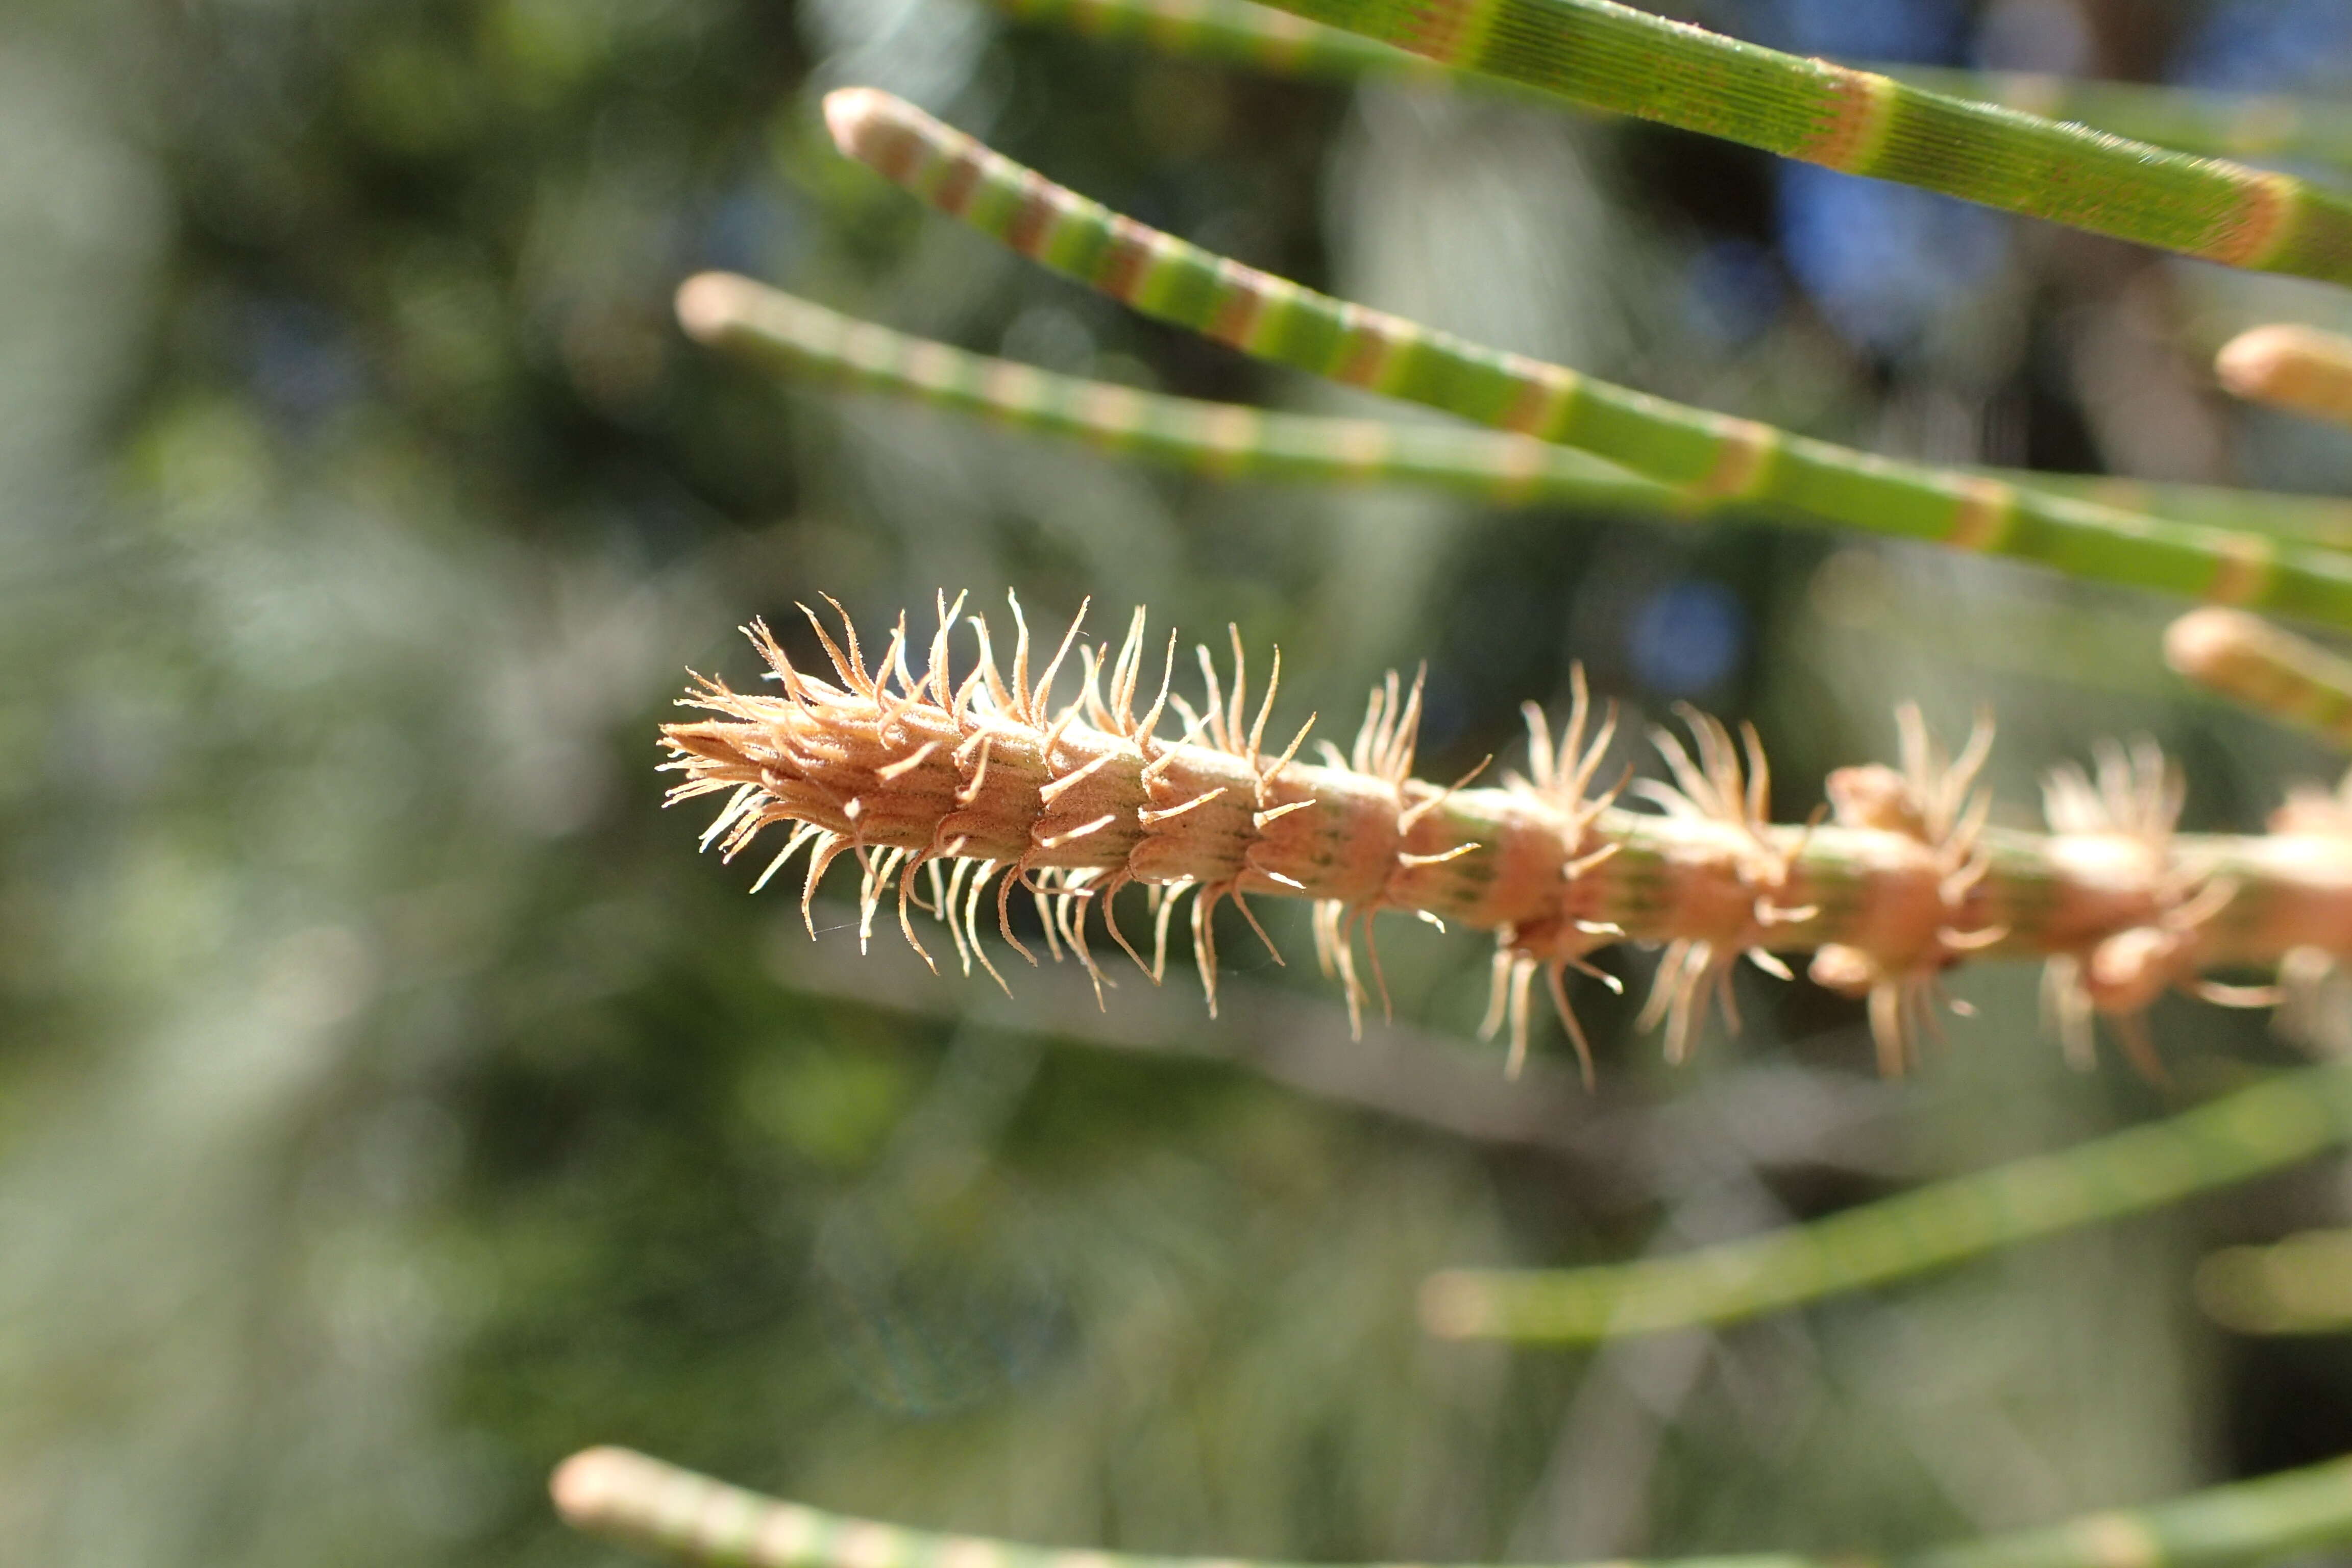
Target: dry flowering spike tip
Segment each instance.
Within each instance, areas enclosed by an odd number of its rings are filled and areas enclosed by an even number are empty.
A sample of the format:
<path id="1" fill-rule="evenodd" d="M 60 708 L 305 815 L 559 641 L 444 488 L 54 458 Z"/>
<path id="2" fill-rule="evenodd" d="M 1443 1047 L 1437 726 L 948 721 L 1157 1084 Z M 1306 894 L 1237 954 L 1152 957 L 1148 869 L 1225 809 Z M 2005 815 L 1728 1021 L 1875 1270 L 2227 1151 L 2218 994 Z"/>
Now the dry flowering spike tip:
<path id="1" fill-rule="evenodd" d="M 2352 425 L 2352 340 L 2306 325 L 2279 324 L 2254 328 L 2231 340 L 2216 354 L 2216 374 L 2224 387 L 2242 399 L 2342 425 Z"/>
<path id="2" fill-rule="evenodd" d="M 731 860 L 773 826 L 783 838 L 755 887 L 805 853 L 802 910 L 831 868 L 856 866 L 861 945 L 887 907 L 908 943 L 936 964 L 914 916 L 942 923 L 959 967 L 1004 981 L 991 947 L 1075 960 L 1104 988 L 1103 937 L 1157 981 L 1180 910 L 1213 1011 L 1222 906 L 1274 950 L 1254 900 L 1262 896 L 1308 900 L 1318 956 L 1357 1016 L 1385 986 L 1372 926 L 1383 910 L 1495 934 L 1488 1034 L 1508 1031 L 1512 1064 L 1528 1051 L 1538 975 L 1589 1073 L 1591 1045 L 1571 1007 L 1570 973 L 1616 985 L 1592 957 L 1620 941 L 1664 950 L 1643 1017 L 1676 1059 L 1688 1054 L 1712 1005 L 1737 1028 L 1728 978 L 1740 958 L 1787 978 L 1786 954 L 1811 953 L 1812 979 L 1864 1001 L 1884 1068 L 1903 1071 L 1935 1030 L 1944 973 L 1961 963 L 2008 957 L 2045 959 L 2051 1005 L 2072 1050 L 2086 1053 L 2095 1015 L 2112 1016 L 2135 1060 L 2155 1070 L 2137 1015 L 2168 987 L 2239 1006 L 2274 1000 L 2271 987 L 2215 985 L 2212 970 L 2279 967 L 2317 984 L 2352 956 L 2352 793 L 2295 795 L 2262 837 L 2179 835 L 2180 779 L 2151 744 L 2099 749 L 2094 771 L 2062 770 L 2046 787 L 2047 835 L 1990 827 L 1979 777 L 1993 735 L 1983 719 L 1956 755 L 1937 743 L 1916 708 L 1898 712 L 1899 764 L 1840 768 L 1827 780 L 1828 813 L 1794 826 L 1770 820 L 1771 780 L 1759 737 L 1685 710 L 1688 741 L 1656 732 L 1668 776 L 1629 786 L 1655 810 L 1628 810 L 1604 775 L 1616 726 L 1575 675 L 1564 724 L 1530 707 L 1528 763 L 1481 785 L 1485 763 L 1442 785 L 1414 777 L 1423 682 L 1388 677 L 1347 749 L 1276 724 L 1279 659 L 1258 689 L 1236 632 L 1227 663 L 1199 654 L 1200 698 L 1175 689 L 1176 639 L 1154 643 L 1139 609 L 1116 647 L 1083 638 L 1084 609 L 1057 640 L 1034 642 L 1016 600 L 1009 641 L 941 594 L 928 637 L 898 621 L 877 652 L 840 613 L 807 616 L 819 658 L 798 664 L 762 622 L 746 627 L 772 689 L 743 691 L 699 676 L 683 700 L 698 716 L 662 728 L 674 800 L 719 800 L 701 841 Z M 1037 924 L 1015 930 L 1016 893 Z"/>
<path id="3" fill-rule="evenodd" d="M 2352 661 L 2247 613 L 2215 607 L 2192 612 L 2171 623 L 2165 638 L 2166 660 L 2180 675 L 2255 710 L 2315 734 L 2342 748 L 2352 749 Z"/>

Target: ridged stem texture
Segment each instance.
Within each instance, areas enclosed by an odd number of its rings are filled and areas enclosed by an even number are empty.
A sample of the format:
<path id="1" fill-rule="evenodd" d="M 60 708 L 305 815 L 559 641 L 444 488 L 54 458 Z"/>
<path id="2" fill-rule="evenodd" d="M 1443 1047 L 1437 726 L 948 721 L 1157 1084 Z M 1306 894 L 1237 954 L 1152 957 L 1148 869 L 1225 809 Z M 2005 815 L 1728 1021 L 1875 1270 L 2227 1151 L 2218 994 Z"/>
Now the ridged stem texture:
<path id="1" fill-rule="evenodd" d="M 2014 71 L 1982 71 L 1895 64 L 1884 70 L 1906 85 L 2020 112 L 2038 120 L 2069 121 L 2182 152 L 2231 157 L 2294 158 L 2337 163 L 2352 162 L 2352 112 L 2326 99 L 2286 94 L 2250 95 Z M 1000 9 L 1015 17 L 1108 41 L 1138 43 L 1160 52 L 1222 61 L 1270 74 L 1339 78 L 1388 78 L 1535 96 L 1538 89 L 1500 79 L 1459 71 L 1377 40 L 1245 0 L 994 0 Z"/>
<path id="2" fill-rule="evenodd" d="M 1760 47 L 1605 0 L 1274 0 L 1278 9 L 1380 40 L 1436 62 L 1539 89 L 1586 107 L 1651 120 L 1844 172 L 1911 184 L 2005 210 L 2231 266 L 2352 283 L 2352 200 L 2283 174 L 2204 158 L 1915 87 L 1870 71 Z"/>
<path id="3" fill-rule="evenodd" d="M 1880 458 L 1737 417 L 1687 407 L 1322 295 L 1160 233 L 1050 182 L 887 93 L 848 88 L 827 97 L 826 117 L 841 147 L 961 222 L 1150 316 L 1197 331 L 1243 352 L 1500 428 L 1585 450 L 1652 480 L 1706 498 L 1755 503 L 1863 530 L 2032 561 L 2077 575 L 2352 626 L 2352 558 L 2246 532 L 2115 510 L 1994 479 Z"/>

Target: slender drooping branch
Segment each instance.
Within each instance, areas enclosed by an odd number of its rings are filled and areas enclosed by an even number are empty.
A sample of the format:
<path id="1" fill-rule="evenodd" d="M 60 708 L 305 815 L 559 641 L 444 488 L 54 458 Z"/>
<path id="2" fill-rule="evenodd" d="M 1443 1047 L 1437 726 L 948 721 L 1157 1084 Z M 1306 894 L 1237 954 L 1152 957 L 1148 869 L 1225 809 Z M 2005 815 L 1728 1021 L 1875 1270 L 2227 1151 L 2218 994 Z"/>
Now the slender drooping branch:
<path id="1" fill-rule="evenodd" d="M 2073 574 L 2352 626 L 2352 558 L 2267 537 L 2115 510 L 1981 475 L 1895 461 L 1622 388 L 1569 369 L 1484 347 L 1305 289 L 1150 228 L 1060 186 L 884 92 L 853 88 L 828 96 L 825 112 L 839 145 L 939 208 L 1042 263 L 1155 318 L 1190 328 L 1246 353 L 1482 423 L 1591 452 L 1651 480 L 1701 496 L 1773 507 L 1853 528 L 2036 562 Z"/>
<path id="2" fill-rule="evenodd" d="M 2229 157 L 2277 157 L 2352 163 L 2352 112 L 2324 98 L 2282 94 L 2251 95 L 2015 71 L 1980 71 L 1891 64 L 1878 68 L 1905 84 L 2049 121 L 2069 121 L 2182 152 Z M 1454 69 L 1372 38 L 1246 0 L 994 0 L 1001 9 L 1016 17 L 1111 41 L 1138 43 L 1157 51 L 1220 61 L 1266 73 L 1341 79 L 1387 79 L 1556 99 L 1514 81 Z"/>
<path id="3" fill-rule="evenodd" d="M 1665 949 L 1645 1021 L 1665 1024 L 1669 1055 L 1684 1055 L 1710 1001 L 1732 1017 L 1729 972 L 1741 956 L 1785 977 L 1780 952 L 1811 952 L 1814 980 L 1867 1000 L 1885 1067 L 1901 1069 L 1949 966 L 1977 957 L 2032 954 L 2048 960 L 2053 1001 L 2072 1049 L 2086 1050 L 2092 1014 L 2110 1013 L 2146 1061 L 2137 1015 L 2173 985 L 2239 1005 L 2273 998 L 2201 979 L 2210 966 L 2274 966 L 2291 953 L 2352 956 L 2352 808 L 2335 796 L 2300 797 L 2269 837 L 2178 836 L 2179 780 L 2151 746 L 2102 751 L 2095 776 L 2063 769 L 2047 786 L 2048 836 L 1987 828 L 1990 797 L 1973 785 L 1991 740 L 1986 726 L 1953 758 L 1905 710 L 1900 766 L 1844 767 L 1828 780 L 1828 824 L 1774 826 L 1761 743 L 1686 711 L 1694 749 L 1656 731 L 1672 779 L 1633 785 L 1658 812 L 1628 811 L 1599 783 L 1613 730 L 1578 695 L 1559 737 L 1530 705 L 1530 765 L 1494 788 L 1429 784 L 1412 777 L 1421 689 L 1389 677 L 1348 752 L 1320 742 L 1321 763 L 1298 761 L 1313 720 L 1285 739 L 1269 731 L 1280 660 L 1253 707 L 1238 634 L 1227 674 L 1199 650 L 1204 698 L 1198 709 L 1171 688 L 1175 639 L 1153 660 L 1138 610 L 1118 648 L 1081 642 L 1076 620 L 1033 681 L 1029 632 L 1019 617 L 1009 677 L 999 668 L 985 623 L 971 618 L 979 659 L 959 679 L 949 668 L 962 599 L 940 611 L 919 676 L 903 616 L 872 668 L 845 619 L 838 641 L 812 615 L 833 679 L 799 670 L 761 625 L 749 630 L 782 693 L 755 696 L 705 679 L 686 700 L 715 717 L 663 727 L 679 800 L 719 793 L 727 802 L 703 837 L 734 857 L 772 823 L 793 827 L 760 881 L 807 847 L 803 905 L 828 868 L 846 855 L 861 867 L 864 938 L 886 900 L 918 952 L 915 910 L 940 919 L 961 963 L 1002 978 L 982 939 L 983 891 L 994 879 L 993 923 L 1007 944 L 1034 961 L 1009 919 L 1015 891 L 1036 901 L 1046 946 L 1096 970 L 1089 921 L 1156 978 L 1164 971 L 1168 931 L 1185 893 L 1196 962 L 1213 1012 L 1217 969 L 1213 912 L 1227 901 L 1255 928 L 1251 897 L 1311 900 L 1318 956 L 1358 1008 L 1380 975 L 1370 921 L 1386 910 L 1496 933 L 1491 1030 L 1509 1023 L 1516 1057 L 1526 1049 L 1530 987 L 1542 975 L 1573 1041 L 1585 1046 L 1564 988 L 1568 970 L 1601 976 L 1589 955 L 1623 939 Z M 1148 903 L 1149 960 L 1116 917 L 1117 895 L 1135 884 Z M 1065 670 L 1078 676 L 1074 698 L 1052 695 Z M 1360 931 L 1372 967 L 1357 968 Z M 1159 732 L 1172 713 L 1182 738 Z"/>
<path id="4" fill-rule="evenodd" d="M 1561 1343 L 1732 1322 L 1900 1279 L 2053 1234 L 2151 1210 L 2278 1169 L 2352 1140 L 2352 1066 L 2337 1063 L 2287 1073 L 2162 1121 L 1959 1178 L 1937 1182 L 1817 1221 L 1694 1251 L 1624 1264 L 1556 1270 L 1454 1270 L 1431 1277 L 1423 1293 L 1423 1316 L 1431 1331 L 1443 1336 Z"/>
<path id="5" fill-rule="evenodd" d="M 1072 440 L 1219 479 L 1268 479 L 1344 485 L 1382 483 L 1432 487 L 1502 506 L 1552 505 L 1680 520 L 1740 513 L 1809 526 L 1820 520 L 1643 479 L 1588 453 L 1524 436 L 1432 423 L 1282 413 L 1152 393 L 971 353 L 844 315 L 740 276 L 709 272 L 688 279 L 677 296 L 680 324 L 698 340 L 776 369 L 982 417 L 1030 433 Z M 1990 468 L 1983 476 L 2121 510 L 2242 531 L 2252 531 L 2338 550 L 2352 546 L 2352 502 L 2328 498 Z"/>
<path id="6" fill-rule="evenodd" d="M 1683 516 L 1724 510 L 1734 503 L 1660 485 L 1580 451 L 1529 437 L 1437 424 L 1286 414 L 1150 393 L 970 353 L 845 316 L 743 278 L 705 273 L 687 281 L 677 299 L 680 324 L 698 340 L 773 364 L 995 419 L 1025 430 L 1080 439 L 1122 455 L 1160 461 L 1221 478 L 1265 478 L 1329 483 L 1393 482 L 1442 488 L 1502 504 L 1562 504 Z"/>
<path id="7" fill-rule="evenodd" d="M 554 1472 L 550 1488 L 562 1518 L 577 1530 L 678 1562 L 757 1568 L 1293 1568 L 1286 1564 L 1045 1548 L 993 1539 L 915 1531 L 771 1499 L 621 1447 L 598 1447 L 572 1456 Z M 2352 1460 L 2341 1460 L 2215 1488 L 2137 1510 L 2099 1511 L 2053 1526 L 1884 1558 L 1762 1553 L 1655 1562 L 1647 1568 L 2216 1568 L 2259 1563 L 2352 1541 Z"/>
<path id="8" fill-rule="evenodd" d="M 1868 71 L 1760 47 L 1603 0 L 1272 0 L 1282 10 L 1390 44 L 1438 63 L 1538 89 L 1584 107 L 1640 117 L 1848 173 L 1902 183 L 2085 230 L 2233 266 L 2352 283 L 2352 200 L 2288 175 L 2179 153 L 1936 92 Z"/>

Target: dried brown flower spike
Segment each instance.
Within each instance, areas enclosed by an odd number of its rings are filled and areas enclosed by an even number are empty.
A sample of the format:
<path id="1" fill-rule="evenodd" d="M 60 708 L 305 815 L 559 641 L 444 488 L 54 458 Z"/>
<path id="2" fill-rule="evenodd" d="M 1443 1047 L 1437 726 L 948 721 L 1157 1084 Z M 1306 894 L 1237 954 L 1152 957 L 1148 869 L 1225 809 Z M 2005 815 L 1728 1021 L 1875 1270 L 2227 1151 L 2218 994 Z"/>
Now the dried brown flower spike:
<path id="1" fill-rule="evenodd" d="M 1614 721 L 1594 721 L 1580 675 L 1561 737 L 1531 707 L 1529 773 L 1482 788 L 1412 779 L 1422 686 L 1391 678 L 1375 691 L 1351 749 L 1299 761 L 1312 719 L 1276 750 L 1268 740 L 1280 661 L 1253 707 L 1237 633 L 1228 678 L 1202 649 L 1200 707 L 1173 691 L 1174 638 L 1153 682 L 1140 610 L 1117 649 L 1080 641 L 1083 609 L 1032 681 L 1032 639 L 1016 602 L 1009 679 L 981 616 L 966 619 L 979 658 L 960 680 L 950 674 L 950 645 L 963 607 L 942 597 L 919 676 L 903 617 L 872 668 L 845 615 L 838 639 L 811 615 L 832 679 L 796 668 L 762 624 L 746 629 L 781 691 L 753 695 L 700 677 L 684 702 L 712 716 L 663 727 L 677 801 L 722 792 L 728 799 L 703 837 L 731 860 L 772 823 L 793 826 L 759 885 L 807 848 L 803 911 L 828 868 L 848 855 L 860 868 L 861 943 L 886 898 L 918 952 L 915 910 L 943 921 L 966 973 L 975 962 L 1003 984 L 980 936 L 991 881 L 998 936 L 1034 963 L 1009 916 L 1016 890 L 1034 900 L 1050 953 L 1067 948 L 1101 986 L 1089 919 L 1156 981 L 1164 972 L 1168 931 L 1186 893 L 1196 962 L 1214 1011 L 1216 907 L 1229 900 L 1273 951 L 1248 900 L 1260 893 L 1312 900 L 1318 960 L 1342 982 L 1354 1017 L 1369 996 L 1354 946 L 1362 931 L 1372 988 L 1384 992 L 1370 922 L 1383 910 L 1495 931 L 1497 942 L 1488 1032 L 1509 1025 L 1514 1063 L 1527 1049 L 1533 978 L 1540 973 L 1589 1070 L 1590 1052 L 1564 985 L 1599 947 L 1625 939 L 1666 949 L 1643 1020 L 1664 1025 L 1670 1056 L 1686 1055 L 1709 1000 L 1731 1012 L 1728 973 L 1741 955 L 1785 978 L 1780 953 L 1811 952 L 1815 980 L 1867 1001 L 1883 1066 L 1899 1071 L 1916 1052 L 1947 968 L 1979 955 L 2047 958 L 2053 1003 L 2072 1048 L 2085 1050 L 2095 1011 L 2118 1018 L 2134 1058 L 2154 1066 L 2135 1016 L 2170 985 L 2236 1005 L 2268 1002 L 2268 989 L 2216 987 L 2200 977 L 2205 966 L 2338 961 L 2352 953 L 2352 838 L 2342 812 L 2291 811 L 2267 838 L 2176 835 L 2179 784 L 2152 747 L 2102 751 L 2096 775 L 2063 771 L 2050 783 L 2047 837 L 1988 828 L 1989 798 L 1974 785 L 1991 741 L 1984 721 L 1957 759 L 1937 748 L 1916 708 L 1899 713 L 1903 765 L 1841 769 L 1829 779 L 1832 819 L 1793 827 L 1769 821 L 1769 773 L 1758 736 L 1685 712 L 1696 750 L 1657 736 L 1672 778 L 1635 785 L 1663 814 L 1628 812 L 1596 785 Z M 1116 917 L 1115 901 L 1138 883 L 1152 926 L 1149 961 Z"/>

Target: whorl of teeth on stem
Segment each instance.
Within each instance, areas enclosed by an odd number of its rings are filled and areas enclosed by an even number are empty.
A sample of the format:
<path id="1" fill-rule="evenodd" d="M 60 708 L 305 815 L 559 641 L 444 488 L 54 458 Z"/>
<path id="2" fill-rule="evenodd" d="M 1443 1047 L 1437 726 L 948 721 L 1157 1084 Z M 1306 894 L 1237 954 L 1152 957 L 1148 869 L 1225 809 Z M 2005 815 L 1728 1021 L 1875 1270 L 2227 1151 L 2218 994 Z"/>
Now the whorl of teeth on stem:
<path id="1" fill-rule="evenodd" d="M 1809 968 L 1809 977 L 1828 989 L 1866 1000 L 1882 1071 L 1899 1075 L 1916 1056 L 1922 1033 L 1941 1037 L 1936 1005 L 1967 1015 L 1968 1005 L 1944 994 L 1940 974 L 1969 953 L 1988 948 L 2007 934 L 2004 927 L 1969 924 L 1969 897 L 1990 868 L 1979 843 L 1992 803 L 1989 793 L 1973 788 L 1994 739 L 1991 717 L 1980 713 L 1966 746 L 1956 760 L 1931 738 L 1918 707 L 1906 701 L 1897 710 L 1900 767 L 1868 764 L 1835 770 L 1826 783 L 1833 820 L 1843 826 L 1889 831 L 1923 846 L 1937 873 L 1934 927 L 1901 945 L 1899 961 L 1855 943 L 1830 943 L 1818 950 Z"/>
<path id="2" fill-rule="evenodd" d="M 1786 978 L 1780 953 L 1811 952 L 1814 980 L 1866 1002 L 1883 1067 L 1900 1071 L 1931 1031 L 1943 971 L 1974 956 L 2047 959 L 2047 994 L 2071 1050 L 2087 1051 L 2095 1015 L 2116 1018 L 2130 1055 L 2155 1070 L 2137 1013 L 2168 987 L 2240 1006 L 2274 1000 L 2269 988 L 2216 986 L 2200 976 L 2211 967 L 2280 965 L 2309 978 L 2352 956 L 2352 794 L 2295 795 L 2258 838 L 2178 835 L 2180 783 L 2152 745 L 2100 750 L 2095 773 L 2063 769 L 2047 785 L 2048 836 L 1988 827 L 1989 795 L 1975 785 L 1991 741 L 1986 720 L 1956 758 L 1935 744 L 1916 708 L 1899 713 L 1900 765 L 1848 767 L 1831 774 L 1829 819 L 1792 827 L 1769 821 L 1769 774 L 1759 738 L 1685 710 L 1691 744 L 1656 733 L 1670 777 L 1633 785 L 1658 812 L 1629 812 L 1599 782 L 1614 723 L 1594 716 L 1580 673 L 1560 734 L 1531 706 L 1528 773 L 1471 788 L 1479 768 L 1442 788 L 1412 778 L 1422 682 L 1386 680 L 1349 751 L 1318 742 L 1319 763 L 1299 760 L 1308 730 L 1270 740 L 1280 660 L 1254 704 L 1237 633 L 1228 671 L 1200 649 L 1201 703 L 1174 691 L 1175 638 L 1154 653 L 1138 610 L 1117 649 L 1083 641 L 1076 620 L 1032 679 L 1032 639 L 1017 604 L 1008 679 L 983 621 L 942 599 L 919 675 L 903 616 L 873 665 L 845 615 L 838 637 L 810 615 L 831 679 L 797 667 L 762 624 L 746 628 L 780 691 L 744 693 L 700 677 L 683 702 L 708 716 L 663 727 L 676 799 L 726 795 L 704 838 L 731 859 L 772 823 L 793 829 L 756 887 L 807 848 L 803 913 L 826 869 L 846 855 L 860 866 L 861 944 L 887 899 L 908 942 L 930 961 L 911 917 L 919 910 L 943 922 L 961 963 L 1004 983 L 980 936 L 987 899 L 1004 942 L 1034 963 L 1010 918 L 1016 891 L 1034 900 L 1049 952 L 1068 949 L 1101 987 L 1091 920 L 1157 982 L 1182 896 L 1203 985 L 1215 1005 L 1215 910 L 1229 901 L 1273 952 L 1249 900 L 1259 893 L 1311 900 L 1318 959 L 1343 984 L 1352 1016 L 1383 985 L 1371 921 L 1383 910 L 1496 933 L 1488 1034 L 1508 1026 L 1514 1063 L 1527 1049 L 1534 978 L 1540 973 L 1589 1071 L 1590 1048 L 1568 1003 L 1568 970 L 1612 981 L 1588 963 L 1595 949 L 1623 939 L 1665 949 L 1643 1022 L 1664 1026 L 1669 1055 L 1685 1057 L 1712 1005 L 1737 1028 L 1728 976 L 1740 957 Z M 1150 921 L 1150 956 L 1114 914 L 1117 894 L 1140 884 Z M 950 673 L 950 641 L 961 619 L 979 658 L 961 678 Z"/>
<path id="3" fill-rule="evenodd" d="M 2250 1007 L 2273 1005 L 2279 999 L 2274 988 L 2222 985 L 2199 977 L 2205 956 L 2205 929 L 2231 904 L 2240 889 L 2234 877 L 2186 865 L 2174 853 L 2175 830 L 2186 793 L 2181 776 L 2153 742 L 2142 737 L 2127 748 L 2109 740 L 2095 746 L 2095 772 L 2070 763 L 2052 772 L 2044 781 L 2044 813 L 2054 839 L 2074 858 L 2139 888 L 2147 906 L 2142 917 L 2080 949 L 2053 952 L 2044 968 L 2043 1001 L 2072 1061 L 2087 1066 L 2093 1052 L 2093 1015 L 2110 1016 L 2131 1060 L 2152 1079 L 2165 1076 L 2143 1022 L 2145 1010 L 2166 991 L 2177 987 L 2221 1005 Z"/>

